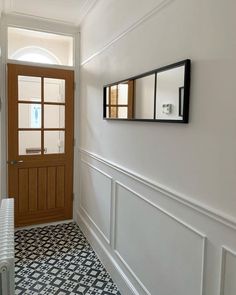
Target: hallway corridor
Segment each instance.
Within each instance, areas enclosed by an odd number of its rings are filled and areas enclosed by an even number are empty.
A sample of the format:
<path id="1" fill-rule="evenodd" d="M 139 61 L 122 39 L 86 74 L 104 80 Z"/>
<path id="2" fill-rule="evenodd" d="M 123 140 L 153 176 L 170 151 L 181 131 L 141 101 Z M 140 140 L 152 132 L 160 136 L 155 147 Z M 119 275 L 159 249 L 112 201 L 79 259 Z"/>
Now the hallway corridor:
<path id="1" fill-rule="evenodd" d="M 15 232 L 15 273 L 16 295 L 30 294 L 32 295 L 41 294 L 76 295 L 74 294 L 87 295 L 121 295 L 116 286 L 82 233 L 79 228 L 75 223 L 69 223 L 50 226 L 40 227 L 24 230 L 19 230 Z"/>

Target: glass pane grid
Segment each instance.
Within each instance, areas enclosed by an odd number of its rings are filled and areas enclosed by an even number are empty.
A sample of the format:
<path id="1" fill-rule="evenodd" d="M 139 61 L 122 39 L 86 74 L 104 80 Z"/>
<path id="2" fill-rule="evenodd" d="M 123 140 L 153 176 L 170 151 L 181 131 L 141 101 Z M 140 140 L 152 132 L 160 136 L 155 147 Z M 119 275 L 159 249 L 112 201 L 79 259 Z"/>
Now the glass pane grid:
<path id="1" fill-rule="evenodd" d="M 65 80 L 38 77 L 18 76 L 18 126 L 18 154 L 22 156 L 35 156 L 55 154 L 65 154 L 65 104 L 66 106 L 65 97 Z"/>

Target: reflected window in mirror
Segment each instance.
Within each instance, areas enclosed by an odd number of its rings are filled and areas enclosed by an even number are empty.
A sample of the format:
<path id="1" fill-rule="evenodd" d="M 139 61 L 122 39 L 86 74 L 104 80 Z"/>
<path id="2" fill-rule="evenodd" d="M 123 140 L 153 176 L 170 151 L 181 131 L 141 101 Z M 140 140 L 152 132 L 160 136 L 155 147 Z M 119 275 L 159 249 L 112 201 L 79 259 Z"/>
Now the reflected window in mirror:
<path id="1" fill-rule="evenodd" d="M 134 94 L 134 85 L 133 81 L 126 81 L 121 83 L 113 85 L 106 87 L 106 117 L 109 118 L 113 119 L 117 118 L 122 119 L 132 119 L 133 117 L 133 110 L 134 104 L 133 100 Z"/>

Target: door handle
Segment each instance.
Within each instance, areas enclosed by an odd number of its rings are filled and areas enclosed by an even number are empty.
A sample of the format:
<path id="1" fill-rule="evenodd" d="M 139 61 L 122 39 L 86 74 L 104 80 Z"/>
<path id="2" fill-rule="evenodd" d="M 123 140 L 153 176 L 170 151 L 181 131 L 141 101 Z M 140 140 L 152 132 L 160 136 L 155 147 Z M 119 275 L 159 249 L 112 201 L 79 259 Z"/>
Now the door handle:
<path id="1" fill-rule="evenodd" d="M 14 165 L 21 163 L 23 163 L 23 160 L 11 160 L 6 162 L 9 164 Z"/>

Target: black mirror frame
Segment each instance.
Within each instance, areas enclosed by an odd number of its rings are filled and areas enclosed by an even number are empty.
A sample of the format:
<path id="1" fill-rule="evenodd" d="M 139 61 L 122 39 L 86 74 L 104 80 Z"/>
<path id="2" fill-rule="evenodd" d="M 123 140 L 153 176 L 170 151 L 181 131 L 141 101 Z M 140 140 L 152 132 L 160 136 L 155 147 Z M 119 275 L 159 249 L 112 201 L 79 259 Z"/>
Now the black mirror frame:
<path id="1" fill-rule="evenodd" d="M 103 118 L 104 120 L 121 121 L 133 121 L 154 122 L 178 123 L 183 123 L 185 124 L 189 122 L 189 109 L 190 91 L 191 69 L 191 59 L 187 59 L 182 61 L 166 66 L 135 76 L 116 82 L 110 84 L 104 85 L 103 90 Z M 120 83 L 123 83 L 129 80 L 133 80 L 154 74 L 155 74 L 155 79 L 154 102 L 154 108 L 155 110 L 156 100 L 156 83 L 157 73 L 172 69 L 172 68 L 181 67 L 179 66 L 184 66 L 185 68 L 184 81 L 184 96 L 183 115 L 183 119 L 181 120 L 158 119 L 141 119 L 111 118 L 107 118 L 106 115 L 106 88 L 112 86 L 116 85 Z"/>

